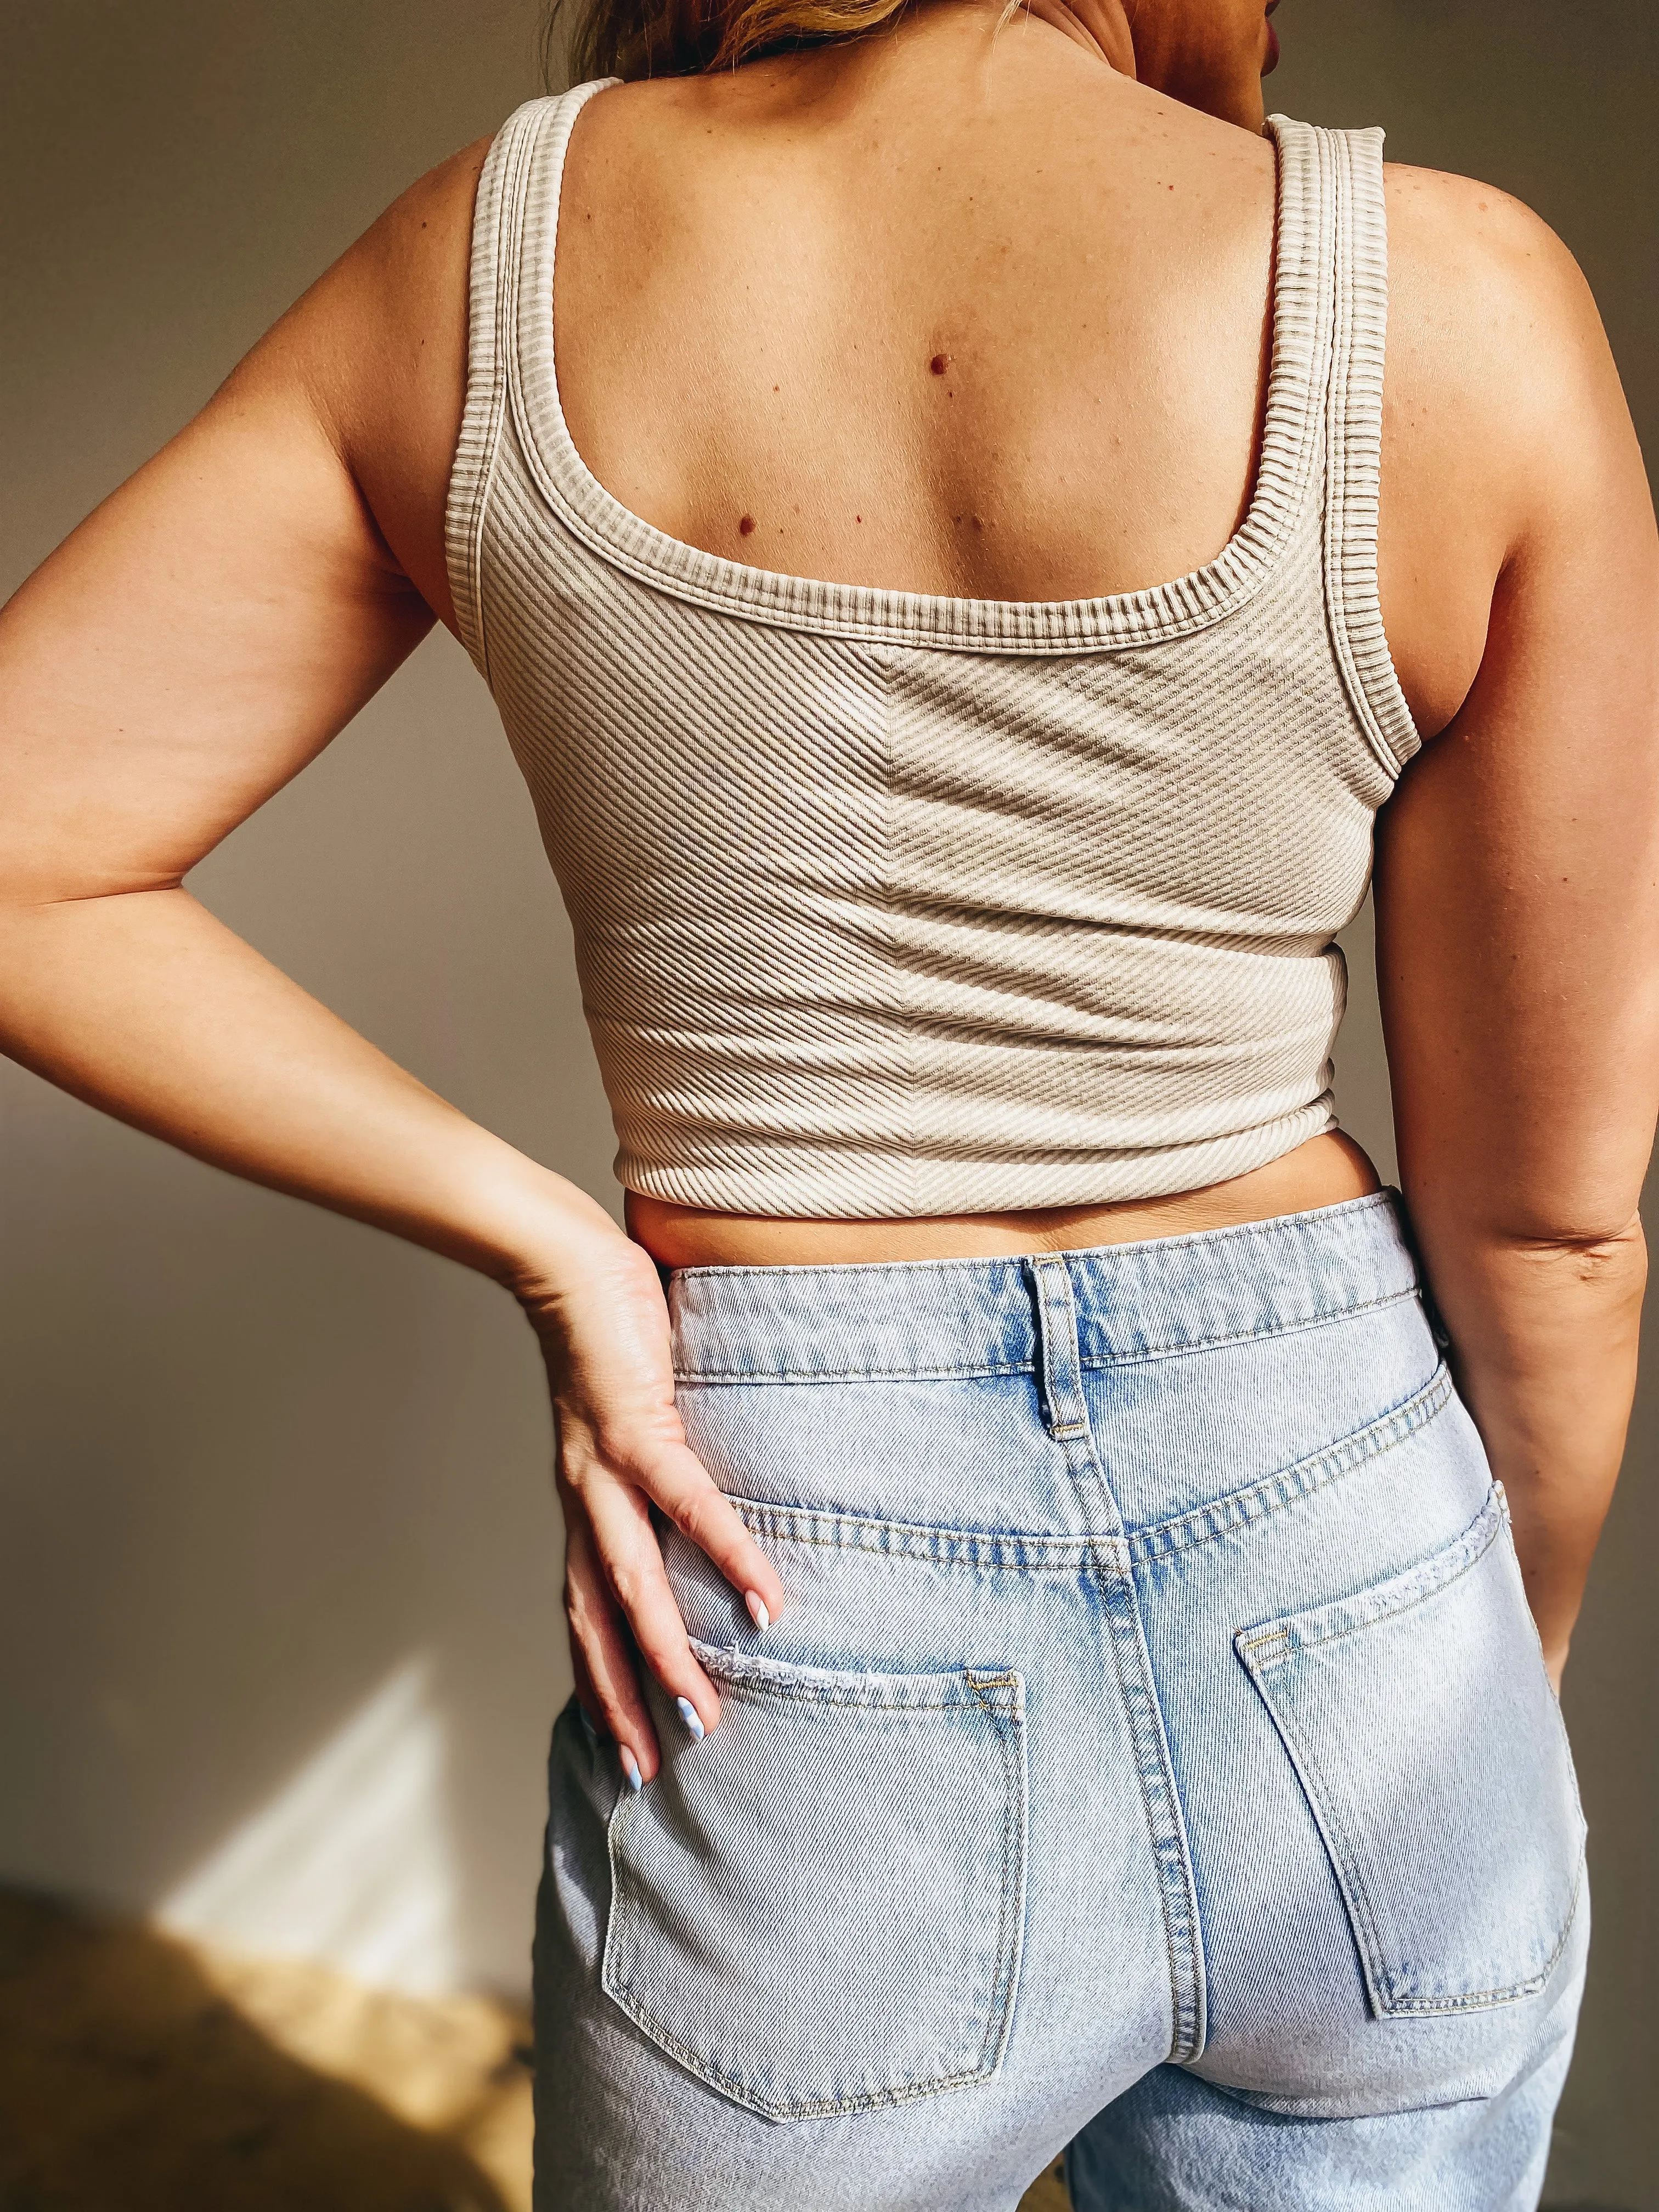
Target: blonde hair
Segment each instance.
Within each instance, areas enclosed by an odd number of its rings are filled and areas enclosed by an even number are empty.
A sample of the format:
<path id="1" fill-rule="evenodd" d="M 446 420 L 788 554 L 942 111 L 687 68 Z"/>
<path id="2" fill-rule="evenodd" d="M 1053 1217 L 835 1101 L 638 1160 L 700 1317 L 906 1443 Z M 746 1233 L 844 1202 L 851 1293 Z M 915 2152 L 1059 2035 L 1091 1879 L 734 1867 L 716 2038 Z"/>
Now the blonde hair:
<path id="1" fill-rule="evenodd" d="M 908 0 L 553 0 L 544 33 L 544 59 L 549 71 L 568 27 L 568 61 L 574 82 L 606 76 L 630 79 L 701 73 L 776 53 L 850 40 L 890 21 L 901 13 Z"/>

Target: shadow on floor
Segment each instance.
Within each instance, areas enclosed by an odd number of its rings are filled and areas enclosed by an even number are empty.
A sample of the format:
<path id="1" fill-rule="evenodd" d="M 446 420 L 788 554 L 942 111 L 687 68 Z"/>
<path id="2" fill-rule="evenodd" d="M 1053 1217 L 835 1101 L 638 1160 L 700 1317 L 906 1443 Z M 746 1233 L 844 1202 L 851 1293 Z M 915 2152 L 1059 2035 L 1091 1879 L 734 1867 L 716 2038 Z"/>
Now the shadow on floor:
<path id="1" fill-rule="evenodd" d="M 399 2118 L 366 2091 L 305 2063 L 278 2046 L 222 1992 L 190 1948 L 147 1928 L 85 1918 L 38 1898 L 0 1893 L 0 2212 L 514 2212 L 513 2203 L 461 2145 Z"/>
<path id="2" fill-rule="evenodd" d="M 1069 2212 L 1070 2201 L 1065 2188 L 1060 2167 L 1057 2163 L 1035 2182 L 1022 2200 L 1019 2212 Z"/>
<path id="3" fill-rule="evenodd" d="M 0 2212 L 528 2212 L 530 2149 L 526 2023 L 509 2008 L 476 1998 L 428 2002 L 364 1990 L 325 1966 L 224 1956 L 139 1924 L 83 1915 L 46 1898 L 0 1889 Z M 1021 2212 L 1067 2212 L 1057 2168 L 1032 2185 Z"/>

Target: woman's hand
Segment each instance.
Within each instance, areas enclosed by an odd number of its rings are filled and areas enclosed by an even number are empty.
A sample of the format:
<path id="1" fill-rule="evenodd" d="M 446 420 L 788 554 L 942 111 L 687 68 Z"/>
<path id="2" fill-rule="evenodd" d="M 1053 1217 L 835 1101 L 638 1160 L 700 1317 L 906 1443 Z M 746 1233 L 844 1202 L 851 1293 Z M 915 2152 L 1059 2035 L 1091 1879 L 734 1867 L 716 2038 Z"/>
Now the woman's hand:
<path id="1" fill-rule="evenodd" d="M 577 1696 L 589 1719 L 616 1739 L 624 1775 L 636 1787 L 656 1773 L 660 1756 L 635 1662 L 637 1653 L 687 1717 L 693 1735 L 714 1726 L 720 1708 L 715 1688 L 695 1656 L 668 1581 L 650 1508 L 656 1507 L 714 1562 L 761 1628 L 779 1616 L 785 1595 L 778 1577 L 738 1516 L 688 1445 L 675 1403 L 667 1310 L 655 1265 L 644 1250 L 609 1226 L 579 1243 L 562 1238 L 554 1273 L 513 1285 L 541 1341 L 555 1410 L 556 1483 L 567 1529 L 565 1599 Z"/>

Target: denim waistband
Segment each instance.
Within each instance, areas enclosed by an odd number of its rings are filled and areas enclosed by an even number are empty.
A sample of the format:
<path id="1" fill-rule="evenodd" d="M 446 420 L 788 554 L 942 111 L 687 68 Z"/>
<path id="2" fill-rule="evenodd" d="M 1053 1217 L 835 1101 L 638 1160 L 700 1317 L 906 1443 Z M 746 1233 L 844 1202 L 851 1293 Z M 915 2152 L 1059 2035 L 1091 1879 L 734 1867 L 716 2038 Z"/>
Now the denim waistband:
<path id="1" fill-rule="evenodd" d="M 668 1286 L 677 1377 L 698 1383 L 897 1379 L 988 1375 L 1033 1370 L 1041 1363 L 1039 1282 L 1061 1267 L 1069 1284 L 1082 1364 L 1095 1367 L 1156 1358 L 1310 1325 L 1418 1292 L 1418 1274 L 1395 1192 L 1387 1190 L 1337 1206 L 1264 1221 L 1154 1240 L 1053 1254 L 829 1265 L 698 1267 L 675 1272 Z"/>

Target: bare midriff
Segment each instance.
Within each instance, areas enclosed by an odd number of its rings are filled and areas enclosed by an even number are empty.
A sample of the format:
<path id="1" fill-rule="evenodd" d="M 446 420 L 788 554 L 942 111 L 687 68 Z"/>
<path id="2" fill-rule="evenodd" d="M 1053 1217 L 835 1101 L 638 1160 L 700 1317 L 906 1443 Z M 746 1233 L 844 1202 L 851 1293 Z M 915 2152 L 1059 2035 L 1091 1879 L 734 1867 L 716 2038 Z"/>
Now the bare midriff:
<path id="1" fill-rule="evenodd" d="M 1314 1138 L 1273 1163 L 1219 1184 L 1158 1198 L 1044 1210 L 881 1220 L 786 1218 L 695 1208 L 629 1192 L 625 1203 L 629 1232 L 660 1263 L 669 1267 L 841 1264 L 936 1258 L 990 1257 L 1124 1243 L 1256 1222 L 1339 1204 L 1376 1192 L 1381 1183 L 1365 1152 L 1344 1133 L 1334 1132 Z"/>

